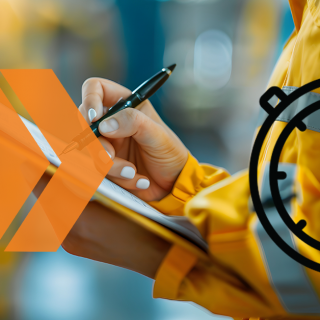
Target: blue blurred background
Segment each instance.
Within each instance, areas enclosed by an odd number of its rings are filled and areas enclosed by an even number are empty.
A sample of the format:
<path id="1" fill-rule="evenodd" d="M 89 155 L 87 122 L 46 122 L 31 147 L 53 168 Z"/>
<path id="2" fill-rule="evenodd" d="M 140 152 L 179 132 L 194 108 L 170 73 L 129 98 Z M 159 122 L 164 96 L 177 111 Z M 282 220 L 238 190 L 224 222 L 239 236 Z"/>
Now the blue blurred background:
<path id="1" fill-rule="evenodd" d="M 178 135 L 198 160 L 227 168 L 231 173 L 247 168 L 259 105 L 259 98 L 265 89 L 270 75 L 284 44 L 294 27 L 287 0 L 179 0 L 173 1 L 131 0 L 0 0 L 0 68 L 50 68 L 54 71 L 76 104 L 81 105 L 81 87 L 86 78 L 95 76 L 111 79 L 133 89 L 164 66 L 177 62 L 177 67 L 169 81 L 151 100 L 161 117 Z M 8 231 L 0 243 L 0 319 L 39 320 L 135 319 L 144 320 L 161 320 L 222 319 L 191 303 L 169 301 L 152 298 L 153 281 L 141 275 L 119 268 L 70 255 L 61 249 L 56 253 L 15 254 L 2 252 L 11 237 Z M 30 198 L 20 212 L 20 221 L 14 220 L 18 225 L 33 204 L 34 199 Z"/>

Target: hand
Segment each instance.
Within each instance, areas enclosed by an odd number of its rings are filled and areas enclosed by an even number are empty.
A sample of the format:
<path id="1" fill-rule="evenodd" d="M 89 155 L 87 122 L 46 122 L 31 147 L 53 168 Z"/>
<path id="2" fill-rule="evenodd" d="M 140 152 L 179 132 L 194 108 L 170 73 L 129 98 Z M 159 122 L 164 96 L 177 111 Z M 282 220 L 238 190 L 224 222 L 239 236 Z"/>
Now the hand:
<path id="1" fill-rule="evenodd" d="M 146 201 L 160 200 L 172 190 L 173 185 L 187 160 L 188 151 L 181 141 L 164 123 L 148 100 L 142 103 L 135 109 L 131 108 L 123 110 L 100 123 L 99 130 L 102 136 L 98 139 L 112 158 L 114 163 L 107 176 L 112 181 Z M 89 124 L 100 119 L 121 97 L 126 98 L 132 94 L 130 90 L 109 80 L 98 78 L 90 78 L 84 82 L 82 89 L 82 103 L 79 109 Z"/>
<path id="2" fill-rule="evenodd" d="M 119 266 L 137 272 L 154 279 L 157 271 L 162 261 L 170 248 L 171 244 L 142 227 L 117 213 L 93 201 L 88 204 L 71 230 L 62 244 L 62 247 L 71 254 Z M 51 177 L 47 174 L 44 174 L 33 190 L 34 195 L 38 198 L 48 183 Z"/>

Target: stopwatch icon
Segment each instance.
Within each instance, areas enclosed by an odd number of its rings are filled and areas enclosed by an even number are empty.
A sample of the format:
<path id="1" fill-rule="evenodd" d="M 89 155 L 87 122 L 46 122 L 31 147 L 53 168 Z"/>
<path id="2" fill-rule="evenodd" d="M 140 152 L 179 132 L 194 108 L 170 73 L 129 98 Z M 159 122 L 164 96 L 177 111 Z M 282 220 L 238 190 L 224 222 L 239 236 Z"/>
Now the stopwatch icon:
<path id="1" fill-rule="evenodd" d="M 269 219 L 259 192 L 258 185 L 258 174 L 257 174 L 260 151 L 269 130 L 280 115 L 287 108 L 295 101 L 307 93 L 315 89 L 320 87 L 320 78 L 299 88 L 287 96 L 279 87 L 271 87 L 260 97 L 260 106 L 267 112 L 268 116 L 261 127 L 254 143 L 251 154 L 249 170 L 249 180 L 252 200 L 255 210 L 262 225 L 269 236 L 282 251 L 299 263 L 309 268 L 320 272 L 320 264 L 302 255 L 291 246 L 279 235 Z M 320 242 L 313 238 L 303 231 L 307 224 L 305 220 L 294 222 L 287 210 L 279 188 L 279 182 L 286 179 L 287 175 L 285 171 L 281 170 L 281 166 L 279 166 L 279 158 L 284 145 L 291 132 L 295 129 L 304 132 L 307 128 L 303 120 L 316 111 L 320 109 L 320 100 L 307 106 L 293 117 L 288 123 L 281 133 L 276 143 L 271 157 L 268 177 L 272 197 L 273 205 L 288 229 L 298 238 L 308 245 L 320 251 Z M 274 96 L 278 98 L 279 102 L 275 109 L 269 102 Z"/>

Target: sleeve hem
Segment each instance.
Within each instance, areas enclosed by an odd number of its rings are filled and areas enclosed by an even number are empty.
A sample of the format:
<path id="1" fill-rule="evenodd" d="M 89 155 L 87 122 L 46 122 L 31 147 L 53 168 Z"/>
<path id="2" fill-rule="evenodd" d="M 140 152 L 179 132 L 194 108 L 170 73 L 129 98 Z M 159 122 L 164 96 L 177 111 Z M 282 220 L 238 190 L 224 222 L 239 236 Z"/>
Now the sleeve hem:
<path id="1" fill-rule="evenodd" d="M 156 274 L 153 292 L 153 298 L 177 299 L 179 288 L 182 281 L 185 277 L 190 271 L 196 263 L 198 258 L 193 254 L 177 245 L 173 245 L 169 251 L 167 255 L 162 262 Z"/>
<path id="2" fill-rule="evenodd" d="M 165 214 L 176 215 L 183 215 L 183 210 L 185 203 L 189 200 L 199 191 L 201 182 L 204 178 L 204 173 L 201 167 L 195 158 L 189 153 L 187 161 L 176 181 L 170 194 L 165 197 L 159 201 L 153 201 L 148 203 L 161 212 Z"/>

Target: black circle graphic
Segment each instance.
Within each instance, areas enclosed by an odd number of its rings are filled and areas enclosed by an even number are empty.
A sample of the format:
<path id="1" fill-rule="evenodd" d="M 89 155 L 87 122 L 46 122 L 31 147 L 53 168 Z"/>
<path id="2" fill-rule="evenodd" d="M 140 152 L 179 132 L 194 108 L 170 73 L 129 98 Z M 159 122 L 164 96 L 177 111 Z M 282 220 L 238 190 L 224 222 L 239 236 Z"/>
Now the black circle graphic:
<path id="1" fill-rule="evenodd" d="M 320 272 L 320 264 L 303 256 L 286 243 L 275 230 L 269 220 L 265 212 L 260 198 L 258 186 L 258 175 L 257 177 L 258 164 L 261 148 L 269 130 L 280 114 L 293 102 L 308 92 L 320 87 L 320 78 L 299 88 L 287 96 L 279 87 L 272 87 L 261 97 L 260 102 L 261 107 L 264 108 L 269 115 L 261 127 L 254 143 L 251 155 L 249 169 L 249 180 L 252 200 L 254 207 L 262 225 L 270 237 L 280 249 L 297 262 L 313 270 Z M 269 177 L 272 197 L 276 208 L 287 227 L 298 237 L 307 244 L 320 251 L 320 242 L 306 234 L 303 229 L 307 223 L 303 220 L 299 221 L 296 225 L 285 208 L 280 195 L 277 176 L 279 178 L 278 169 L 278 165 L 281 152 L 284 144 L 291 132 L 297 127 L 301 132 L 307 129 L 302 120 L 312 113 L 320 109 L 320 101 L 317 101 L 301 111 L 288 123 L 278 138 L 271 157 Z M 268 102 L 272 96 L 276 96 L 281 100 L 275 109 Z"/>

